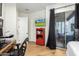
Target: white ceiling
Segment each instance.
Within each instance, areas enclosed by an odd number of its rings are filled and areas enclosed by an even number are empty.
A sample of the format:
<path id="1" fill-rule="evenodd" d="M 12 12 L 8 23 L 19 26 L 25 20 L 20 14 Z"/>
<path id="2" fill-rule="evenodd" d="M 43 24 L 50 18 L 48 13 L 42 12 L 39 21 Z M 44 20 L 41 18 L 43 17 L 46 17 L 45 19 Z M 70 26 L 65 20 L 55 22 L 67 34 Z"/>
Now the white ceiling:
<path id="1" fill-rule="evenodd" d="M 41 10 L 46 8 L 46 6 L 54 4 L 55 3 L 17 3 L 16 6 L 17 4 L 18 11 L 22 12 L 26 12 L 27 13 L 36 11 Z"/>

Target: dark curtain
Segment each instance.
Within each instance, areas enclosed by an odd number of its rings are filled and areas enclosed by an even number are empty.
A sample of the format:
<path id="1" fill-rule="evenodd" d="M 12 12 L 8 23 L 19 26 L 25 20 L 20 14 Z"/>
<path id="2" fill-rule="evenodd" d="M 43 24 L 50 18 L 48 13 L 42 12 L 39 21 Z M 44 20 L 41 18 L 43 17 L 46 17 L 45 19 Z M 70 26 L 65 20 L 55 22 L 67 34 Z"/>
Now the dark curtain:
<path id="1" fill-rule="evenodd" d="M 79 41 L 79 3 L 76 3 L 75 6 L 75 29 L 77 29 L 77 31 L 75 31 L 75 40 Z"/>
<path id="2" fill-rule="evenodd" d="M 79 3 L 76 3 L 75 6 L 75 28 L 78 29 L 79 29 Z"/>
<path id="3" fill-rule="evenodd" d="M 56 45 L 55 32 L 55 18 L 54 9 L 51 9 L 50 11 L 50 15 L 49 28 L 49 33 L 48 37 L 47 46 L 48 47 L 51 49 L 56 49 Z"/>

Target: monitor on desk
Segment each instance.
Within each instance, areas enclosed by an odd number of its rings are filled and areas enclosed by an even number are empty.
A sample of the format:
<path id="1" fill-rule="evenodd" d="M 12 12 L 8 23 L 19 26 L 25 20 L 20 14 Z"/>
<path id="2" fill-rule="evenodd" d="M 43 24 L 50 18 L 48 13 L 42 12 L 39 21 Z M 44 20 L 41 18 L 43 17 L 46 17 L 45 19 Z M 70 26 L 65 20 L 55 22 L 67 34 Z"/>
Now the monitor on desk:
<path id="1" fill-rule="evenodd" d="M 3 36 L 3 31 L 1 27 L 0 30 L 0 36 Z"/>
<path id="2" fill-rule="evenodd" d="M 0 18 L 0 36 L 3 36 L 3 19 Z"/>

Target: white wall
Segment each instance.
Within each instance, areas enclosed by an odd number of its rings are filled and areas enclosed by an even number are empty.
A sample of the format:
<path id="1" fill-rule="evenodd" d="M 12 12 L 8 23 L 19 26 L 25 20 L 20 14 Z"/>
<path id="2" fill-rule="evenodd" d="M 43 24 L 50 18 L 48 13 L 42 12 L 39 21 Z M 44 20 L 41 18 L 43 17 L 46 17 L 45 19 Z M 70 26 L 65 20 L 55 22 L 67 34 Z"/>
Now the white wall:
<path id="1" fill-rule="evenodd" d="M 35 21 L 36 19 L 43 18 L 44 20 L 46 13 L 45 15 L 45 10 L 46 9 L 42 10 L 30 13 L 29 16 L 29 41 L 34 41 L 35 43 L 36 39 L 36 32 Z"/>
<path id="2" fill-rule="evenodd" d="M 46 18 L 46 10 L 44 9 L 42 10 L 41 10 L 29 13 L 25 13 L 18 11 L 18 17 L 24 17 L 28 16 L 28 22 L 29 28 L 28 26 L 29 31 L 28 29 L 29 33 L 28 31 L 29 37 L 29 41 L 34 41 L 35 43 L 36 39 L 36 33 L 35 20 L 40 18 L 44 18 L 42 19 Z"/>
<path id="3" fill-rule="evenodd" d="M 12 3 L 3 3 L 2 6 L 2 17 L 4 21 L 2 22 L 4 22 L 3 25 L 3 34 L 6 36 L 12 34 L 14 35 L 14 39 L 17 39 L 17 28 L 16 23 L 17 17 L 16 4 Z"/>
<path id="4" fill-rule="evenodd" d="M 66 4 L 62 3 L 64 4 L 60 3 L 62 4 L 58 4 L 47 6 L 46 9 L 46 33 L 45 38 L 46 36 L 46 40 L 45 44 L 47 42 L 49 29 L 49 20 L 50 16 L 49 18 L 50 14 L 50 9 L 57 8 L 69 5 L 71 5 L 73 6 L 63 8 L 57 9 L 55 9 L 55 13 L 58 13 L 66 11 L 73 10 L 75 9 L 75 6 L 74 5 L 70 4 L 68 4 L 64 3 Z"/>

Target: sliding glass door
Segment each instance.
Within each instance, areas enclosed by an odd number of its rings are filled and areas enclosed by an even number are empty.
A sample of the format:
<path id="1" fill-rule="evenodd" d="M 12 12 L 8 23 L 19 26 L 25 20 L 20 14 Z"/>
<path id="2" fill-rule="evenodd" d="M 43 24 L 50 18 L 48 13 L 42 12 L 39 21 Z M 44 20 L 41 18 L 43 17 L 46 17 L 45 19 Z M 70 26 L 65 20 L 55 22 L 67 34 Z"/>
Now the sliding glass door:
<path id="1" fill-rule="evenodd" d="M 56 39 L 56 46 L 62 48 L 66 47 L 65 46 L 65 13 L 63 12 L 61 13 L 57 13 L 55 16 L 55 27 Z"/>
<path id="2" fill-rule="evenodd" d="M 65 48 L 68 42 L 73 41 L 75 36 L 74 33 L 75 29 L 74 31 L 75 21 L 74 11 L 66 11 L 68 12 L 63 12 L 55 14 L 55 32 L 56 36 L 55 34 L 56 38 L 56 47 L 63 48 Z"/>

